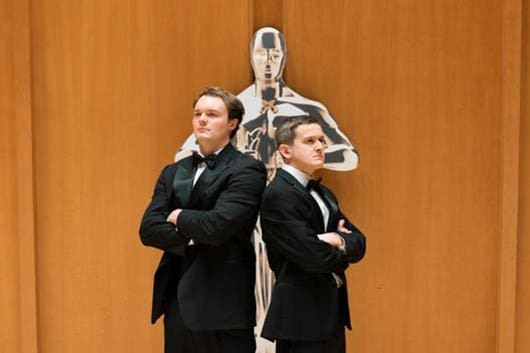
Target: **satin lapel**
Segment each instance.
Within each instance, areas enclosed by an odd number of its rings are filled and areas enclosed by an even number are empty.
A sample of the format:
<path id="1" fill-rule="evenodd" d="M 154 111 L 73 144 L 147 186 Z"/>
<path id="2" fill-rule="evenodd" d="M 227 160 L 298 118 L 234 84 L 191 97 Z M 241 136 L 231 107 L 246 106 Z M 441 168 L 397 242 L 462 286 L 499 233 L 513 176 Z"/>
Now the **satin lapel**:
<path id="1" fill-rule="evenodd" d="M 190 204 L 195 205 L 199 200 L 201 193 L 209 187 L 218 177 L 222 173 L 229 167 L 229 163 L 233 156 L 236 151 L 235 150 L 230 143 L 218 154 L 215 167 L 212 169 L 206 168 L 197 181 L 195 185 L 191 194 L 191 199 Z"/>
<path id="2" fill-rule="evenodd" d="M 310 195 L 309 191 L 292 176 L 287 172 L 281 169 L 277 170 L 277 176 L 281 177 L 287 182 L 293 186 L 297 192 L 301 194 L 312 206 L 313 214 L 311 218 L 313 219 L 317 218 L 319 228 L 323 231 L 325 231 L 323 217 L 320 208 L 314 198 Z"/>
<path id="3" fill-rule="evenodd" d="M 321 191 L 320 195 L 322 196 L 325 202 L 329 208 L 330 213 L 328 223 L 328 227 L 327 231 L 331 231 L 336 230 L 336 226 L 338 225 L 339 218 L 338 220 L 339 215 L 338 206 L 337 204 L 332 197 L 327 189 L 321 187 L 320 189 Z"/>
<path id="4" fill-rule="evenodd" d="M 188 206 L 190 198 L 193 179 L 193 172 L 194 170 L 192 158 L 187 158 L 178 162 L 172 184 L 173 194 L 174 199 L 176 208 L 185 208 Z"/>

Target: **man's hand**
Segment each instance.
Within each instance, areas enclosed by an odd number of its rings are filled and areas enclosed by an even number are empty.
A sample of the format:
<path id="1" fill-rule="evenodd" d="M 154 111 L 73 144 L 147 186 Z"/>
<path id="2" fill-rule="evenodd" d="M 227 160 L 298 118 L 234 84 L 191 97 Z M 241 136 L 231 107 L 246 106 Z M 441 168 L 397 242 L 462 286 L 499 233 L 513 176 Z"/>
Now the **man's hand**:
<path id="1" fill-rule="evenodd" d="M 352 232 L 348 229 L 344 227 L 345 222 L 344 219 L 340 219 L 337 226 L 337 230 L 340 232 L 348 234 Z"/>
<path id="2" fill-rule="evenodd" d="M 170 213 L 166 220 L 167 222 L 171 223 L 176 226 L 176 225 L 178 218 L 179 215 L 182 210 L 183 209 L 176 209 Z M 193 239 L 190 239 L 188 243 L 188 246 L 195 245 L 195 243 Z"/>
<path id="3" fill-rule="evenodd" d="M 343 245 L 343 240 L 341 236 L 336 233 L 332 232 L 330 232 L 326 233 L 318 234 L 317 236 L 320 240 L 325 242 L 336 248 L 341 248 Z"/>
<path id="4" fill-rule="evenodd" d="M 171 223 L 176 226 L 178 217 L 182 209 L 174 209 L 169 215 L 166 220 L 167 222 Z"/>

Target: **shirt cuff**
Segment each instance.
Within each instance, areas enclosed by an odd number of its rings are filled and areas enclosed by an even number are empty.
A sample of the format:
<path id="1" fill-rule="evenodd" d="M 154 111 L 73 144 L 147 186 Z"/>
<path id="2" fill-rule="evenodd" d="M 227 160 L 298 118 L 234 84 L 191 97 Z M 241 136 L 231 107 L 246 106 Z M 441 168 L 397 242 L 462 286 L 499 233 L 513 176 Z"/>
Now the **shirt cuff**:
<path id="1" fill-rule="evenodd" d="M 187 245 L 187 246 L 191 246 L 196 244 L 193 239 L 190 239 Z M 179 227 L 175 226 L 175 231 L 178 232 L 178 228 Z M 343 242 L 344 244 L 344 239 Z"/>

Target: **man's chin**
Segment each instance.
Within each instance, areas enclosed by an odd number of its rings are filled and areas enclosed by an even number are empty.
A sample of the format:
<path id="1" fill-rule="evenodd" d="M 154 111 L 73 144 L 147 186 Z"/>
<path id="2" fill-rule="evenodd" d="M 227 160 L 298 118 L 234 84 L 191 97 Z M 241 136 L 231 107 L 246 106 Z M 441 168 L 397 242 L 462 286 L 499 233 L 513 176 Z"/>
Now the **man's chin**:
<path id="1" fill-rule="evenodd" d="M 196 132 L 194 133 L 196 141 L 203 140 L 207 140 L 208 138 L 207 133 L 206 131 L 202 131 L 200 132 Z"/>
<path id="2" fill-rule="evenodd" d="M 324 161 L 316 163 L 313 166 L 313 167 L 315 171 L 318 170 L 323 169 L 324 167 Z"/>

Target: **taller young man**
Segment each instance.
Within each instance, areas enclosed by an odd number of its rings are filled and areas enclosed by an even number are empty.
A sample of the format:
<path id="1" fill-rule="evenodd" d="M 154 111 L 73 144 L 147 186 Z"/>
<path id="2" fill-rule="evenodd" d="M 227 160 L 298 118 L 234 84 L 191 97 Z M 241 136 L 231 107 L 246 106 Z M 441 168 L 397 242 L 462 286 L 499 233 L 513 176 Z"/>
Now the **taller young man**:
<path id="1" fill-rule="evenodd" d="M 332 192 L 314 179 L 315 172 L 324 167 L 325 136 L 318 120 L 309 116 L 298 116 L 285 119 L 275 131 L 275 139 L 284 164 L 277 172 L 276 176 L 264 192 L 260 220 L 271 267 L 277 277 L 268 313 L 263 327 L 262 336 L 276 342 L 276 353 L 345 353 L 344 326 L 351 328 L 349 315 L 346 278 L 344 272 L 349 265 L 362 259 L 365 252 L 365 237 L 342 213 Z"/>
<path id="2" fill-rule="evenodd" d="M 235 133 L 244 113 L 243 105 L 234 95 L 220 88 L 208 88 L 200 94 L 193 104 L 192 127 L 200 152 L 165 167 L 157 181 L 152 199 L 144 214 L 140 228 L 140 236 L 144 245 L 155 247 L 165 251 L 155 275 L 153 296 L 152 323 L 164 314 L 165 353 L 194 353 L 203 352 L 250 353 L 255 351 L 253 328 L 255 324 L 255 304 L 254 293 L 255 271 L 255 254 L 250 240 L 257 218 L 261 196 L 266 180 L 266 172 L 262 163 L 235 150 L 229 140 Z"/>

